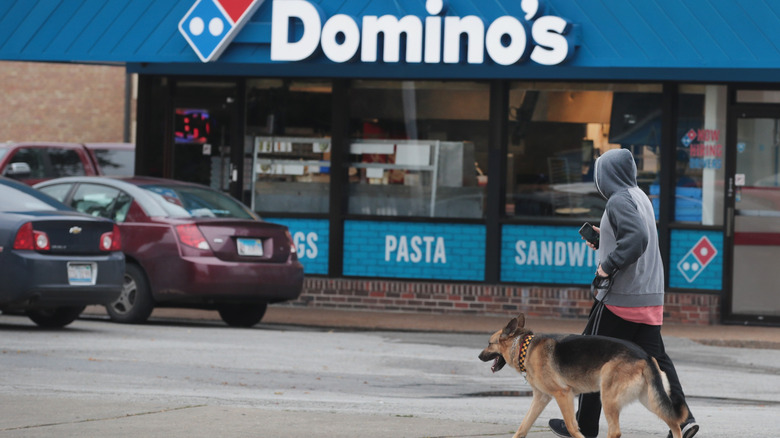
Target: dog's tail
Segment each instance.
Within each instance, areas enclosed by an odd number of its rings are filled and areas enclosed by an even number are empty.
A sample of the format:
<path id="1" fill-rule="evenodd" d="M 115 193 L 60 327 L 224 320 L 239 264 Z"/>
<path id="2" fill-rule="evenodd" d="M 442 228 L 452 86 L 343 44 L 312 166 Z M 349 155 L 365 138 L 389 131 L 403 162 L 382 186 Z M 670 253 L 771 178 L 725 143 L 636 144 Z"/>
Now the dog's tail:
<path id="1" fill-rule="evenodd" d="M 670 393 L 668 380 L 665 373 L 661 371 L 655 358 L 650 357 L 644 375 L 647 385 L 647 391 L 648 407 L 669 425 L 679 425 L 688 418 L 688 408 L 684 398 L 681 394 L 676 394 Z"/>

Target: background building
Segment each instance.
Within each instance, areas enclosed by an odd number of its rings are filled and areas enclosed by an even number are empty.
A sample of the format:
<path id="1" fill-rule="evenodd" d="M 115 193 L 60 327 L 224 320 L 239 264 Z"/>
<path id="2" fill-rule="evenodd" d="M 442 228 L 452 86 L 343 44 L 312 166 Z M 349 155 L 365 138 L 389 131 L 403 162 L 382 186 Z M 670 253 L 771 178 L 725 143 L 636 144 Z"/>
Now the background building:
<path id="1" fill-rule="evenodd" d="M 166 3 L 139 0 L 130 4 L 111 0 L 96 12 L 89 1 L 66 2 L 51 10 L 44 2 L 15 1 L 0 9 L 0 59 L 45 61 L 122 63 L 138 77 L 136 172 L 200 182 L 232 193 L 268 219 L 290 226 L 308 277 L 303 302 L 312 305 L 435 312 L 527 313 L 552 316 L 585 316 L 590 305 L 588 285 L 595 269 L 593 256 L 576 233 L 583 221 L 598 222 L 604 205 L 592 186 L 592 163 L 598 155 L 611 148 L 629 148 L 637 161 L 640 185 L 654 201 L 666 270 L 668 320 L 696 323 L 780 323 L 780 304 L 775 296 L 780 229 L 780 88 L 776 74 L 780 65 L 780 37 L 762 30 L 780 26 L 780 7 L 764 2 L 688 0 L 671 9 L 668 2 L 611 0 L 586 6 L 566 0 L 540 2 L 404 0 L 399 2 L 277 0 L 236 2 L 207 0 Z"/>
<path id="2" fill-rule="evenodd" d="M 117 66 L 53 63 L 2 61 L 0 65 L 0 86 L 2 93 L 0 112 L 0 141 L 90 142 L 116 142 L 129 141 L 134 125 L 129 119 L 135 116 L 128 100 L 130 90 L 125 66 Z"/>

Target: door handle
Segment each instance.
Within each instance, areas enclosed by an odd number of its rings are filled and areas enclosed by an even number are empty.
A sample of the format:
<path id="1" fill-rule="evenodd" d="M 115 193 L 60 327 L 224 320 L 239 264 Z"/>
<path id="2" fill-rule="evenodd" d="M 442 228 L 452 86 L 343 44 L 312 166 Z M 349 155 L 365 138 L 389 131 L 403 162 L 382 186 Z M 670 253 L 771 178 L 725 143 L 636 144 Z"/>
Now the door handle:
<path id="1" fill-rule="evenodd" d="M 238 178 L 238 174 L 237 169 L 231 162 L 229 166 L 230 178 L 230 182 L 234 182 L 233 183 L 237 182 Z"/>

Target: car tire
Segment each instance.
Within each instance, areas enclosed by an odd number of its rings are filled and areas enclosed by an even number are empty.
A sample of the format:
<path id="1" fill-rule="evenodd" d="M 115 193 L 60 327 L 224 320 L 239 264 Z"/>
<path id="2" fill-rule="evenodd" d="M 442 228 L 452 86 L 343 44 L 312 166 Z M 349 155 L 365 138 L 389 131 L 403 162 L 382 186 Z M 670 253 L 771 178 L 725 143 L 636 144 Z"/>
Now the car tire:
<path id="1" fill-rule="evenodd" d="M 137 265 L 132 263 L 127 263 L 124 278 L 124 283 L 122 291 L 118 299 L 105 307 L 112 321 L 131 324 L 136 323 L 144 323 L 149 317 L 154 309 L 154 304 L 149 285 L 148 280 L 143 269 Z"/>
<path id="2" fill-rule="evenodd" d="M 85 306 L 78 306 L 74 307 L 61 307 L 29 310 L 25 313 L 30 319 L 40 327 L 47 328 L 61 328 L 73 322 L 82 312 L 85 308 Z"/>
<path id="3" fill-rule="evenodd" d="M 253 304 L 229 304 L 221 305 L 218 309 L 220 316 L 225 323 L 232 327 L 239 327 L 246 328 L 251 327 L 261 321 L 267 309 L 267 303 L 255 303 Z"/>

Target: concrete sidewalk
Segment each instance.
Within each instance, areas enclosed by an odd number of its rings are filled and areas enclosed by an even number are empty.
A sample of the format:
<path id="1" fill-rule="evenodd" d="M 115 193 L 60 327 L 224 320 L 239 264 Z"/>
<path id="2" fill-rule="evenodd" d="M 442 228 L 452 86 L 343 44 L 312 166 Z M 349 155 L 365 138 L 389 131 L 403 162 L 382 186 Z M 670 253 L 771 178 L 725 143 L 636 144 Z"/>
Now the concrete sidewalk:
<path id="1" fill-rule="evenodd" d="M 291 325 L 311 327 L 362 330 L 390 330 L 477 333 L 491 333 L 503 327 L 511 318 L 507 316 L 489 316 L 458 314 L 431 314 L 330 309 L 315 307 L 295 307 L 287 305 L 271 305 L 260 325 Z M 780 349 L 780 327 L 721 325 L 702 326 L 674 324 L 666 324 L 663 328 L 663 335 L 669 337 L 688 338 L 704 344 L 751 348 Z M 538 333 L 581 333 L 587 322 L 583 319 L 552 319 L 527 316 L 526 324 Z M 217 312 L 200 310 L 159 308 L 152 313 L 151 320 L 190 320 L 221 321 Z M 84 313 L 88 315 L 106 315 L 105 309 L 98 306 L 91 306 Z"/>

